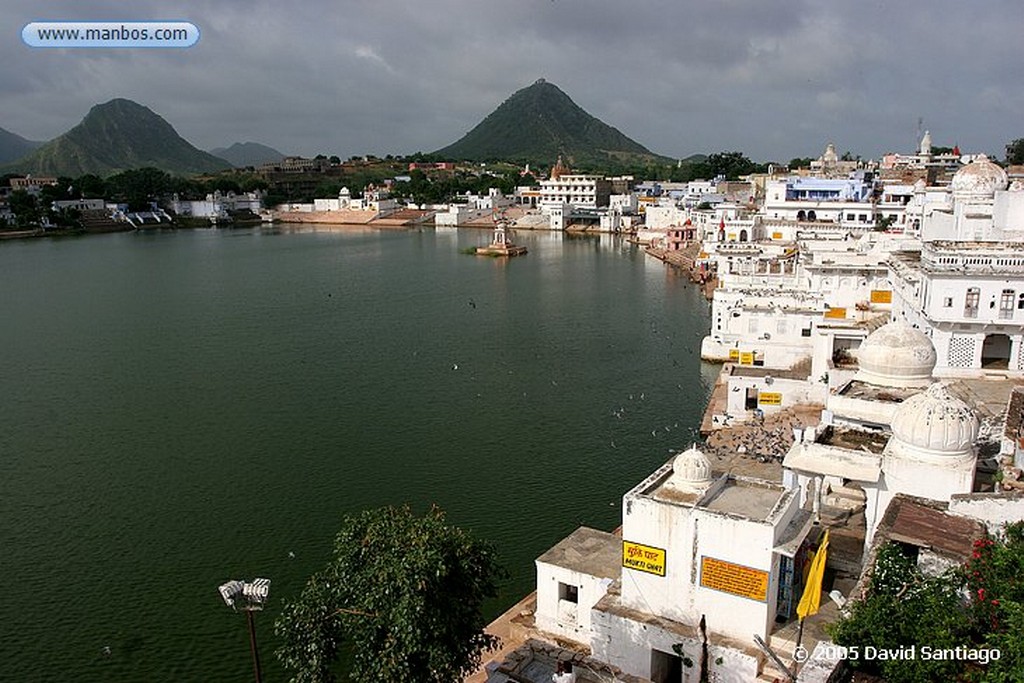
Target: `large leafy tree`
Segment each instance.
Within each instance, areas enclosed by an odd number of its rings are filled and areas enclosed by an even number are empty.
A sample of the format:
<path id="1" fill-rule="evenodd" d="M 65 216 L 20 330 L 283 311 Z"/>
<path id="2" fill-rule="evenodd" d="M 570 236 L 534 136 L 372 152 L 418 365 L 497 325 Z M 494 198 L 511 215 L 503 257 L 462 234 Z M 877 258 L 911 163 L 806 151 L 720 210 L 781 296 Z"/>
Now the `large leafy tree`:
<path id="1" fill-rule="evenodd" d="M 479 665 L 481 654 L 497 646 L 497 639 L 483 632 L 482 602 L 496 594 L 496 583 L 502 574 L 490 545 L 471 538 L 465 531 L 446 523 L 443 511 L 435 507 L 423 516 L 415 516 L 408 506 L 383 508 L 345 517 L 335 541 L 332 559 L 325 568 L 313 575 L 300 595 L 286 605 L 275 629 L 284 642 L 276 654 L 285 666 L 293 672 L 292 683 L 336 681 L 339 654 L 343 649 L 350 658 L 349 680 L 361 682 L 398 681 L 409 683 L 448 683 L 461 679 Z"/>
<path id="2" fill-rule="evenodd" d="M 849 662 L 855 667 L 878 673 L 892 683 L 930 680 L 999 682 L 1024 681 L 1024 521 L 1006 526 L 1002 533 L 975 542 L 971 558 L 963 566 L 937 577 L 925 577 L 895 543 L 881 548 L 875 563 L 865 599 L 853 605 L 849 614 L 832 627 L 832 636 L 838 644 L 858 649 L 861 658 Z M 963 648 L 1001 653 L 988 663 L 924 658 L 920 653 L 925 645 L 931 648 Z M 869 646 L 880 652 L 914 645 L 919 655 L 911 658 L 868 661 L 863 655 Z"/>

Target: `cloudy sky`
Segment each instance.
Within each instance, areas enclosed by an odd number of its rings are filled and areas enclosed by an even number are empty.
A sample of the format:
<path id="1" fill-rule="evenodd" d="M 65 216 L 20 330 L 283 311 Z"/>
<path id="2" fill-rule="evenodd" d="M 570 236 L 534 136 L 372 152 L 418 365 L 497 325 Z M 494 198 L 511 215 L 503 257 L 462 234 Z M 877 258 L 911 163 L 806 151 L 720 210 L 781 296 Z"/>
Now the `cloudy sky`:
<path id="1" fill-rule="evenodd" d="M 930 130 L 935 144 L 1002 155 L 1006 142 L 1024 136 L 1024 3 L 1020 0 L 884 0 L 373 0 L 208 0 L 204 1 L 4 0 L 0 5 L 0 22 L 9 38 L 0 44 L 0 126 L 30 139 L 49 139 L 76 124 L 93 104 L 124 96 L 161 113 L 189 142 L 206 149 L 252 139 L 293 154 L 403 154 L 437 149 L 455 141 L 517 90 L 542 77 L 559 86 L 581 107 L 655 152 L 675 157 L 736 149 L 759 161 L 818 155 L 829 139 L 838 149 L 873 158 L 887 151 L 912 151 L 919 125 Z M 28 48 L 19 32 L 28 21 L 188 19 L 203 31 L 198 45 L 188 49 L 57 50 Z"/>

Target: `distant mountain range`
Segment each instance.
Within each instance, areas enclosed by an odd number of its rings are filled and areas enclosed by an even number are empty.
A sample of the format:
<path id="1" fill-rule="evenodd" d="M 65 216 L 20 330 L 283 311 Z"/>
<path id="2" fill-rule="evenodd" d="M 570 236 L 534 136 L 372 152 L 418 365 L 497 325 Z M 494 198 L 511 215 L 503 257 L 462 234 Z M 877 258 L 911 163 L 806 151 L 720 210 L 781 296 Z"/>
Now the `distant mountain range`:
<path id="1" fill-rule="evenodd" d="M 614 128 L 587 113 L 555 85 L 540 79 L 530 86 L 516 92 L 458 141 L 433 153 L 446 159 L 480 161 L 507 161 L 548 167 L 560 154 L 569 166 L 620 164 L 675 163 L 674 159 L 657 155 Z"/>
<path id="2" fill-rule="evenodd" d="M 167 121 L 146 107 L 126 99 L 115 99 L 93 107 L 79 124 L 64 134 L 44 144 L 20 159 L 0 167 L 0 171 L 74 177 L 89 173 L 105 176 L 129 169 L 153 167 L 175 174 L 190 174 L 222 170 L 232 166 L 229 162 L 198 149 L 183 139 Z"/>
<path id="3" fill-rule="evenodd" d="M 41 142 L 28 140 L 4 129 L 0 128 L 0 164 L 15 160 L 27 154 L 44 143 Z"/>
<path id="4" fill-rule="evenodd" d="M 284 154 L 270 147 L 254 142 L 237 143 L 237 142 L 226 148 L 217 148 L 209 150 L 210 154 L 227 161 L 237 168 L 242 168 L 250 166 L 257 166 L 264 163 L 280 161 L 284 158 Z"/>

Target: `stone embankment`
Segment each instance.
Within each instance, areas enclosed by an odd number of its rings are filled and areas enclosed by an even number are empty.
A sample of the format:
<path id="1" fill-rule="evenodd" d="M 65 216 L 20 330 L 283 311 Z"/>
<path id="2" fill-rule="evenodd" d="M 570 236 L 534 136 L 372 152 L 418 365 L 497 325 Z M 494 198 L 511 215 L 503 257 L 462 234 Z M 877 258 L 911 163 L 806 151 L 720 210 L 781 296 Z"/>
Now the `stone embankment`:
<path id="1" fill-rule="evenodd" d="M 352 225 L 367 225 L 379 227 L 404 227 L 422 222 L 434 214 L 426 211 L 404 209 L 387 214 L 380 215 L 372 211 L 344 210 L 330 211 L 310 211 L 306 212 L 292 211 L 271 211 L 272 220 L 287 223 L 302 223 Z"/>
<path id="2" fill-rule="evenodd" d="M 692 282 L 700 285 L 707 299 L 710 300 L 717 285 L 717 279 L 713 273 L 701 269 L 697 264 L 697 257 L 701 250 L 701 243 L 694 242 L 687 245 L 681 249 L 672 251 L 650 247 L 645 247 L 645 252 L 667 264 L 687 272 Z"/>

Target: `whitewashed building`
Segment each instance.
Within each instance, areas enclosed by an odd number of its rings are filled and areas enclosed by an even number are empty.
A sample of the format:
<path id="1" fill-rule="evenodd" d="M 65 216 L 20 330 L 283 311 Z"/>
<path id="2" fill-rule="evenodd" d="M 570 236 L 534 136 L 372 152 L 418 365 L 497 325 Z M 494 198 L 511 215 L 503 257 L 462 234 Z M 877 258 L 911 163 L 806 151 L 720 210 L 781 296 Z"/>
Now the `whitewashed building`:
<path id="1" fill-rule="evenodd" d="M 844 178 L 791 177 L 786 179 L 768 181 L 762 212 L 766 219 L 786 222 L 794 225 L 800 223 L 814 223 L 819 231 L 829 230 L 859 234 L 874 228 L 876 221 L 876 207 L 873 201 L 874 183 L 862 177 Z"/>
<path id="2" fill-rule="evenodd" d="M 716 245 L 714 254 L 720 283 L 713 296 L 710 334 L 702 341 L 702 358 L 714 361 L 743 361 L 746 353 L 753 354 L 748 364 L 785 368 L 813 355 L 815 330 L 821 324 L 850 326 L 865 323 L 890 310 L 891 296 L 886 259 L 899 238 L 871 234 L 856 240 L 808 240 L 796 244 L 775 243 Z"/>
<path id="3" fill-rule="evenodd" d="M 855 377 L 828 398 L 821 429 L 794 443 L 784 460 L 784 484 L 800 491 L 802 503 L 817 506 L 823 501 L 840 506 L 864 506 L 866 530 L 865 548 L 870 547 L 876 529 L 894 495 L 902 493 L 948 503 L 953 495 L 972 493 L 977 459 L 976 441 L 981 425 L 969 405 L 952 395 L 943 383 L 931 383 L 937 353 L 928 337 L 900 319 L 885 325 L 868 336 L 857 351 L 859 369 Z"/>
<path id="4" fill-rule="evenodd" d="M 255 214 L 260 212 L 264 193 L 260 191 L 237 194 L 233 192 L 223 193 L 216 191 L 208 195 L 202 200 L 181 200 L 177 194 L 173 195 L 168 207 L 177 215 L 201 218 L 220 219 L 227 218 L 231 212 L 247 210 Z"/>
<path id="5" fill-rule="evenodd" d="M 571 173 L 563 164 L 560 156 L 548 179 L 540 181 L 540 198 L 537 204 L 545 214 L 551 209 L 567 205 L 573 208 L 588 209 L 595 209 L 608 206 L 612 189 L 612 182 L 602 176 L 597 176 Z"/>
<path id="6" fill-rule="evenodd" d="M 1024 375 L 1024 190 L 1018 182 L 1009 187 L 1005 171 L 982 156 L 955 173 L 945 206 L 934 206 L 922 221 L 920 251 L 895 252 L 889 263 L 894 313 L 929 335 L 938 355 L 936 375 L 949 377 L 975 375 L 986 371 Z"/>
<path id="7" fill-rule="evenodd" d="M 701 649 L 707 644 L 709 674 L 722 683 L 754 681 L 762 671 L 765 658 L 750 639 L 753 633 L 770 642 L 778 618 L 789 619 L 795 606 L 795 558 L 812 526 L 810 513 L 800 509 L 797 493 L 769 482 L 725 475 L 712 477 L 710 462 L 694 447 L 676 456 L 623 496 L 622 537 L 581 529 L 537 560 L 538 601 L 535 624 L 544 631 L 589 647 L 594 658 L 628 673 L 656 683 L 701 681 Z"/>

